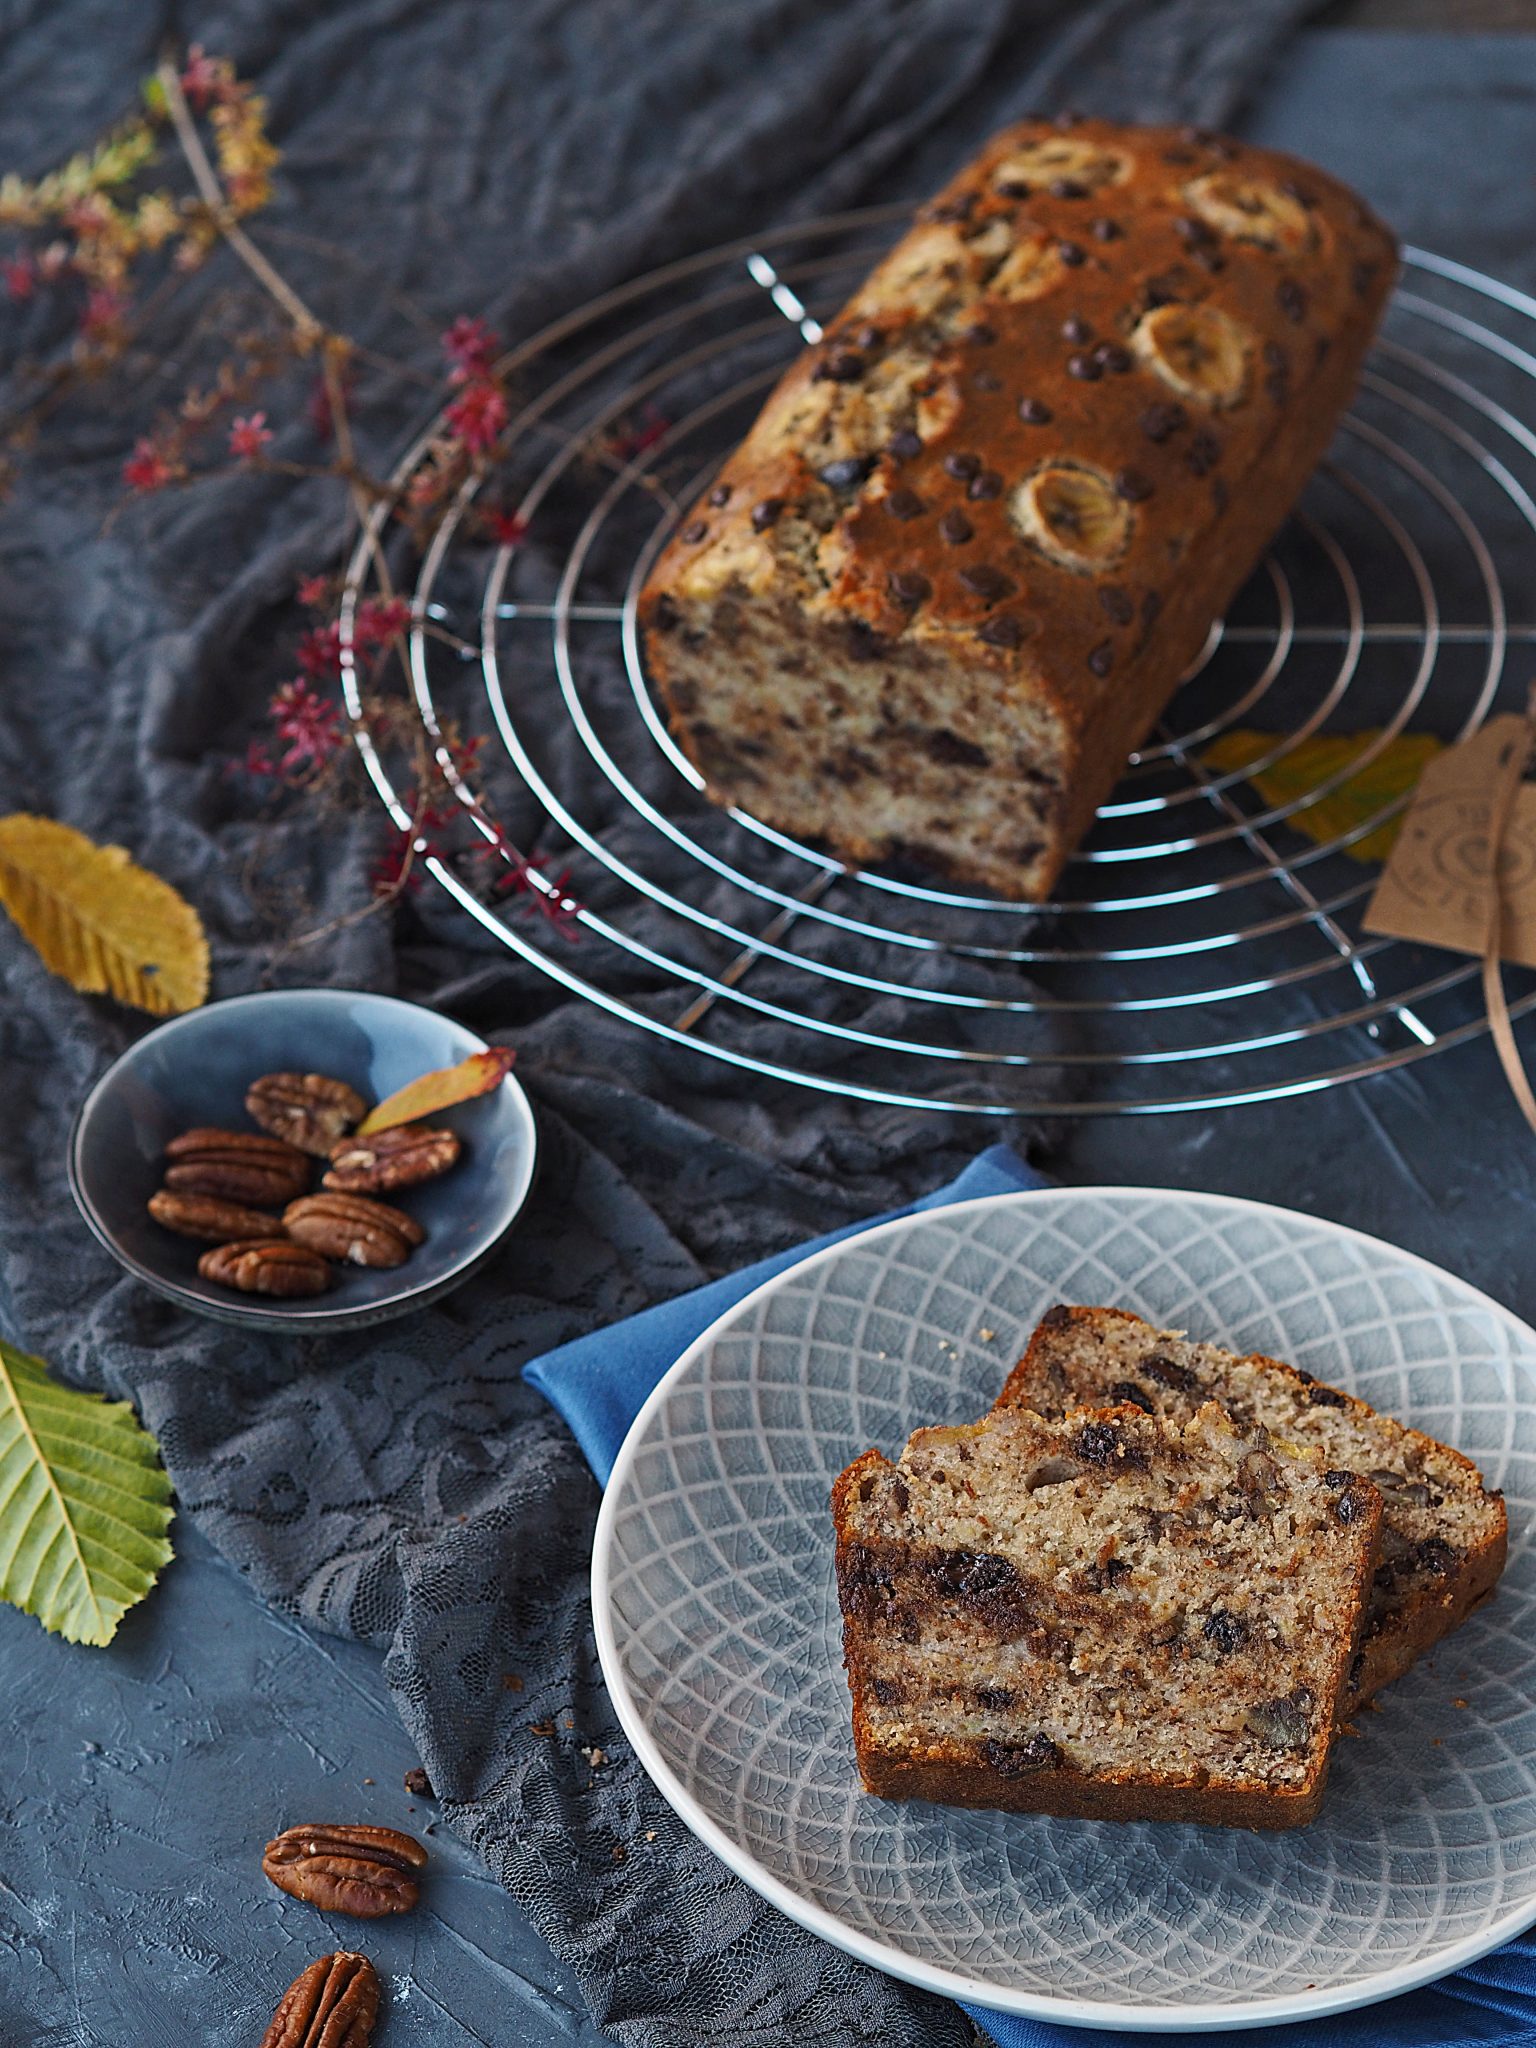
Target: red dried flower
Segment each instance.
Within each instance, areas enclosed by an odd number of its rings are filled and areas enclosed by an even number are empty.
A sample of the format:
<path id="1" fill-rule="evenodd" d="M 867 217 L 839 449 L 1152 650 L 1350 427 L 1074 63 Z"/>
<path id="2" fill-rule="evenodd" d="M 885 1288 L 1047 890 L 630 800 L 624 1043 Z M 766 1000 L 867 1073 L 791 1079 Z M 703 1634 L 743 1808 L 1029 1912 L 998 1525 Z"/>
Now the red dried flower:
<path id="1" fill-rule="evenodd" d="M 117 337 L 128 303 L 124 295 L 104 287 L 97 287 L 89 293 L 81 321 L 80 333 L 88 340 L 99 340 Z"/>
<path id="2" fill-rule="evenodd" d="M 146 495 L 162 489 L 177 479 L 180 469 L 150 437 L 142 437 L 136 442 L 130 457 L 124 465 L 122 475 L 124 484 L 137 495 Z"/>
<path id="3" fill-rule="evenodd" d="M 193 107 L 201 110 L 227 95 L 230 84 L 228 68 L 218 60 L 207 55 L 201 45 L 194 44 L 189 47 L 187 62 L 179 81 L 184 95 Z"/>
<path id="4" fill-rule="evenodd" d="M 615 429 L 604 444 L 607 452 L 619 461 L 628 461 L 657 443 L 668 431 L 672 423 L 653 403 L 647 402 L 639 421 L 630 427 Z"/>
<path id="5" fill-rule="evenodd" d="M 306 407 L 306 414 L 311 428 L 321 441 L 329 441 L 335 436 L 330 387 L 322 374 L 312 385 Z M 341 389 L 344 402 L 350 399 L 354 381 L 352 374 L 345 370 L 341 377 Z"/>
<path id="6" fill-rule="evenodd" d="M 479 317 L 459 316 L 442 337 L 442 348 L 454 366 L 453 381 L 464 382 L 487 373 L 501 345 L 500 337 Z"/>
<path id="7" fill-rule="evenodd" d="M 0 262 L 0 275 L 3 279 L 8 296 L 13 300 L 20 301 L 30 298 L 35 291 L 38 278 L 37 266 L 31 255 L 23 255 Z"/>
<path id="8" fill-rule="evenodd" d="M 266 425 L 267 415 L 263 410 L 248 415 L 238 416 L 232 421 L 229 431 L 228 444 L 230 455 L 238 461 L 251 462 L 258 458 L 265 446 L 272 441 L 273 435 Z"/>
<path id="9" fill-rule="evenodd" d="M 490 449 L 507 423 L 509 415 L 506 398 L 494 384 L 481 379 L 465 383 L 460 395 L 446 410 L 445 419 L 454 436 L 472 453 L 483 453 Z"/>
<path id="10" fill-rule="evenodd" d="M 272 697 L 270 708 L 277 738 L 288 746 L 278 765 L 285 775 L 310 764 L 323 765 L 333 755 L 344 739 L 338 707 L 317 695 L 303 679 L 297 679 L 282 686 Z"/>
<path id="11" fill-rule="evenodd" d="M 412 622 L 412 610 L 408 600 L 397 597 L 386 600 L 365 599 L 358 605 L 354 623 L 354 640 L 362 650 L 371 651 L 409 629 Z"/>
<path id="12" fill-rule="evenodd" d="M 416 842 L 418 835 L 415 828 L 397 829 L 372 872 L 371 883 L 374 896 L 389 897 L 404 892 L 414 893 L 420 886 L 420 873 L 416 865 L 417 855 Z"/>
<path id="13" fill-rule="evenodd" d="M 333 620 L 305 631 L 295 653 L 300 668 L 306 676 L 317 678 L 337 676 L 341 671 L 341 645 L 339 625 Z"/>
<path id="14" fill-rule="evenodd" d="M 308 609 L 328 605 L 332 595 L 332 580 L 324 574 L 315 574 L 300 580 L 296 593 L 298 601 Z"/>
<path id="15" fill-rule="evenodd" d="M 232 762 L 226 772 L 232 774 L 242 772 L 255 778 L 273 778 L 277 772 L 276 765 L 260 740 L 252 739 L 249 744 L 245 756 L 238 762 Z"/>
<path id="16" fill-rule="evenodd" d="M 481 513 L 483 529 L 490 538 L 500 545 L 517 546 L 524 540 L 528 530 L 528 522 L 507 507 L 484 507 Z"/>

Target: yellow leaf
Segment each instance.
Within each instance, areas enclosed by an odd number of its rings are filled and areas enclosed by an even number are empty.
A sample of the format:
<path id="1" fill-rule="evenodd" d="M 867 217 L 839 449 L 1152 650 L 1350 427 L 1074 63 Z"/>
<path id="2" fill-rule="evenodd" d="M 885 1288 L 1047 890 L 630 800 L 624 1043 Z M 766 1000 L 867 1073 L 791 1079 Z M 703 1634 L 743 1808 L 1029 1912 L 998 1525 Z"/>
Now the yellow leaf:
<path id="1" fill-rule="evenodd" d="M 1394 737 L 1358 774 L 1348 778 L 1322 799 L 1290 815 L 1285 822 L 1318 844 L 1330 843 L 1413 791 L 1430 759 L 1440 751 L 1442 743 L 1430 734 L 1402 733 Z M 1348 734 L 1322 734 L 1302 741 L 1250 779 L 1267 807 L 1281 807 L 1341 773 L 1381 737 L 1381 727 Z M 1222 774 L 1241 770 L 1281 744 L 1281 735 L 1236 728 L 1217 739 L 1201 756 L 1204 767 Z M 1385 861 L 1402 822 L 1401 812 L 1342 850 L 1361 863 Z"/>
<path id="2" fill-rule="evenodd" d="M 508 1048 L 492 1047 L 467 1057 L 456 1065 L 420 1076 L 377 1105 L 358 1127 L 355 1135 L 363 1136 L 410 1122 L 489 1092 L 500 1085 L 514 1063 L 515 1053 Z"/>
<path id="3" fill-rule="evenodd" d="M 208 945 L 197 913 L 169 884 L 133 863 L 122 847 L 101 847 L 66 824 L 36 816 L 17 814 L 0 818 L 0 903 L 49 969 L 83 993 L 109 993 L 124 1003 L 161 1015 L 199 1007 L 206 1000 L 209 970 Z"/>

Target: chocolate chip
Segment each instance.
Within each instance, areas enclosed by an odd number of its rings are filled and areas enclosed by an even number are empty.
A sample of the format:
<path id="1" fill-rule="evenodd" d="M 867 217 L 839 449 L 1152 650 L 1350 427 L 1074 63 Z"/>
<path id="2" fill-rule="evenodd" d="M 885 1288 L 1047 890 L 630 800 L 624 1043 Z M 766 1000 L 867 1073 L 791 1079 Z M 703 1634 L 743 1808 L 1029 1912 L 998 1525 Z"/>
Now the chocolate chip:
<path id="1" fill-rule="evenodd" d="M 751 524 L 754 530 L 759 532 L 767 530 L 775 524 L 784 510 L 784 499 L 771 497 L 760 501 L 753 506 L 750 516 Z"/>
<path id="2" fill-rule="evenodd" d="M 851 383 L 859 381 L 863 376 L 866 365 L 864 357 L 855 351 L 843 349 L 835 351 L 821 361 L 813 374 L 813 380 L 824 380 L 839 383 Z"/>
<path id="3" fill-rule="evenodd" d="M 967 220 L 977 204 L 975 193 L 964 193 L 953 199 L 937 203 L 929 208 L 926 217 L 931 222 L 955 222 Z"/>
<path id="4" fill-rule="evenodd" d="M 656 600 L 652 609 L 651 617 L 654 628 L 659 631 L 668 632 L 674 631 L 680 621 L 680 614 L 674 601 L 663 592 Z"/>
<path id="5" fill-rule="evenodd" d="M 1065 1759 L 1058 1745 L 1042 1733 L 1037 1733 L 1019 1745 L 989 1739 L 982 1746 L 982 1755 L 987 1766 L 997 1775 L 1004 1778 L 1028 1776 L 1059 1768 Z"/>
<path id="6" fill-rule="evenodd" d="M 995 330 L 985 322 L 976 321 L 962 331 L 961 339 L 977 346 L 989 346 L 995 343 L 997 338 Z"/>
<path id="7" fill-rule="evenodd" d="M 1157 403 L 1146 408 L 1139 417 L 1139 424 L 1144 434 L 1153 442 L 1159 444 L 1163 443 L 1186 424 L 1187 415 L 1182 407 L 1168 403 Z"/>
<path id="8" fill-rule="evenodd" d="M 1084 353 L 1076 353 L 1068 358 L 1066 366 L 1069 374 L 1082 381 L 1098 381 L 1103 375 L 1102 365 L 1091 355 Z"/>
<path id="9" fill-rule="evenodd" d="M 731 494 L 731 487 L 722 483 L 713 487 L 708 495 L 708 502 L 715 507 L 722 507 L 729 502 Z"/>
<path id="10" fill-rule="evenodd" d="M 885 500 L 886 509 L 895 518 L 901 521 L 907 521 L 921 515 L 925 509 L 925 501 L 914 491 L 904 485 L 891 492 Z"/>
<path id="11" fill-rule="evenodd" d="M 1289 362 L 1285 347 L 1271 339 L 1264 344 L 1262 355 L 1266 366 L 1274 370 L 1288 370 Z"/>
<path id="12" fill-rule="evenodd" d="M 1108 1391 L 1108 1402 L 1113 1405 L 1132 1405 L 1150 1415 L 1155 1413 L 1155 1405 L 1147 1390 L 1135 1382 L 1123 1380 L 1114 1384 Z"/>
<path id="13" fill-rule="evenodd" d="M 990 757 L 984 749 L 946 728 L 940 728 L 927 735 L 923 743 L 924 751 L 936 762 L 942 765 L 963 766 L 980 769 L 990 766 Z M 997 1559 L 993 1562 L 1000 1564 L 1003 1560 Z"/>
<path id="14" fill-rule="evenodd" d="M 1239 146 L 1229 138 L 1221 136 L 1212 136 L 1206 145 L 1210 151 L 1219 161 L 1231 162 L 1239 155 Z"/>
<path id="15" fill-rule="evenodd" d="M 1196 476 L 1204 477 L 1219 461 L 1221 453 L 1221 444 L 1215 435 L 1207 430 L 1199 430 L 1192 437 L 1184 455 L 1185 466 Z"/>
<path id="16" fill-rule="evenodd" d="M 865 479 L 873 466 L 873 457 L 847 457 L 832 462 L 817 472 L 820 480 L 833 489 L 844 490 L 857 488 Z"/>
<path id="17" fill-rule="evenodd" d="M 1073 200 L 1087 197 L 1088 188 L 1077 181 L 1064 177 L 1051 180 L 1048 186 L 1049 195 L 1062 200 Z"/>
<path id="18" fill-rule="evenodd" d="M 1215 1609 L 1207 1617 L 1203 1625 L 1203 1633 L 1220 1655 L 1226 1656 L 1238 1649 L 1250 1634 L 1247 1624 L 1239 1617 L 1223 1609 Z"/>
<path id="19" fill-rule="evenodd" d="M 1112 623 L 1122 626 L 1130 624 L 1134 616 L 1134 605 L 1129 593 L 1122 586 L 1106 585 L 1099 590 L 1099 600 L 1102 611 Z"/>
<path id="20" fill-rule="evenodd" d="M 1090 231 L 1094 238 L 1101 242 L 1109 242 L 1120 237 L 1122 230 L 1117 222 L 1107 217 L 1095 218 L 1091 224 Z"/>
<path id="21" fill-rule="evenodd" d="M 1179 130 L 1180 140 L 1187 145 L 1197 147 L 1207 147 L 1212 139 L 1209 132 L 1195 125 L 1185 125 Z"/>
<path id="22" fill-rule="evenodd" d="M 1113 480 L 1116 493 L 1122 500 L 1132 503 L 1143 502 L 1153 494 L 1155 484 L 1142 472 L 1127 467 L 1116 472 Z"/>
<path id="23" fill-rule="evenodd" d="M 1309 1390 L 1309 1405 L 1336 1408 L 1348 1407 L 1348 1397 L 1340 1391 L 1324 1385 L 1314 1383 Z"/>
<path id="24" fill-rule="evenodd" d="M 1216 248 L 1201 246 L 1191 251 L 1194 258 L 1209 274 L 1218 274 L 1226 268 L 1226 257 Z"/>
<path id="25" fill-rule="evenodd" d="M 1177 216 L 1173 223 L 1175 233 L 1190 247 L 1208 245 L 1215 240 L 1214 231 L 1206 221 L 1195 215 Z"/>
<path id="26" fill-rule="evenodd" d="M 683 527 L 680 537 L 683 542 L 692 544 L 701 541 L 705 537 L 708 530 L 705 522 L 701 520 L 693 520 Z"/>
<path id="27" fill-rule="evenodd" d="M 1124 1464 L 1145 1461 L 1131 1456 L 1121 1430 L 1111 1423 L 1088 1423 L 1078 1433 L 1071 1447 L 1075 1455 L 1091 1465 L 1106 1467 L 1118 1461 Z"/>
<path id="28" fill-rule="evenodd" d="M 1456 1561 L 1456 1550 L 1442 1539 L 1430 1537 L 1422 1540 L 1415 1545 L 1411 1557 L 1411 1568 L 1427 1571 L 1436 1576 L 1445 1576 L 1450 1572 Z"/>
<path id="29" fill-rule="evenodd" d="M 976 563 L 961 571 L 958 579 L 968 590 L 988 603 L 993 603 L 1011 594 L 1015 587 L 1013 581 L 1001 571 L 987 563 Z"/>
<path id="30" fill-rule="evenodd" d="M 1162 606 L 1161 594 L 1155 590 L 1148 590 L 1143 596 L 1141 604 L 1141 614 L 1144 626 L 1150 627 L 1160 613 Z"/>
<path id="31" fill-rule="evenodd" d="M 1082 124 L 1086 117 L 1081 109 L 1070 106 L 1057 112 L 1053 117 L 1055 126 L 1063 131 Z"/>
<path id="32" fill-rule="evenodd" d="M 1004 480 L 1000 473 L 994 470 L 983 470 L 970 481 L 966 495 L 973 500 L 992 500 L 1001 496 L 1004 489 Z"/>
<path id="33" fill-rule="evenodd" d="M 1027 424 L 1040 425 L 1049 423 L 1053 417 L 1052 409 L 1043 401 L 1034 397 L 1025 397 L 1019 401 L 1017 409 L 1019 418 Z"/>
<path id="34" fill-rule="evenodd" d="M 426 1772 L 422 1766 L 416 1765 L 405 1772 L 403 1781 L 405 1789 L 414 1796 L 427 1799 L 435 1799 L 436 1795 Z"/>
<path id="35" fill-rule="evenodd" d="M 1112 340 L 1098 343 L 1093 352 L 1095 358 L 1106 372 L 1113 374 L 1124 374 L 1132 369 L 1132 357 L 1124 347 Z"/>
<path id="36" fill-rule="evenodd" d="M 1184 278 L 1178 271 L 1166 271 L 1154 275 L 1146 281 L 1144 288 L 1145 302 L 1150 310 L 1177 301 L 1183 288 Z"/>
<path id="37" fill-rule="evenodd" d="M 1305 318 L 1307 307 L 1306 295 L 1302 287 L 1292 279 L 1283 279 L 1276 288 L 1276 300 L 1281 310 L 1293 324 L 1300 324 Z"/>
<path id="38" fill-rule="evenodd" d="M 855 618 L 848 623 L 848 638 L 852 658 L 861 662 L 877 660 L 888 651 L 889 642 L 872 628 L 867 621 Z"/>
<path id="39" fill-rule="evenodd" d="M 1188 1367 L 1162 1353 L 1153 1353 L 1143 1360 L 1141 1369 L 1158 1384 L 1185 1393 L 1197 1394 L 1203 1391 L 1202 1384 L 1197 1375 Z"/>
<path id="40" fill-rule="evenodd" d="M 954 452 L 945 456 L 942 465 L 947 474 L 961 480 L 969 480 L 982 468 L 982 461 L 979 455 L 967 452 Z"/>
<path id="41" fill-rule="evenodd" d="M 1186 166 L 1194 163 L 1197 159 L 1192 150 L 1181 148 L 1162 151 L 1162 161 L 1167 164 L 1178 166 Z"/>
<path id="42" fill-rule="evenodd" d="M 1002 380 L 994 371 L 983 369 L 974 373 L 971 381 L 974 389 L 981 392 L 996 392 L 1003 388 Z"/>
<path id="43" fill-rule="evenodd" d="M 1057 254 L 1061 262 L 1068 267 L 1080 267 L 1086 260 L 1086 251 L 1076 242 L 1065 240 L 1057 244 Z"/>
<path id="44" fill-rule="evenodd" d="M 1264 381 L 1265 394 L 1277 405 L 1284 405 L 1289 397 L 1289 383 L 1286 373 L 1279 371 L 1271 371 L 1266 374 Z"/>
<path id="45" fill-rule="evenodd" d="M 987 1711 L 1004 1711 L 1014 1704 L 1015 1696 L 1013 1691 L 1005 1687 L 984 1687 L 977 1688 L 976 1697 L 977 1706 Z"/>
<path id="46" fill-rule="evenodd" d="M 999 195 L 1009 198 L 1022 200 L 1030 197 L 1032 189 L 1027 182 L 1016 178 L 1000 181 L 995 188 Z"/>
<path id="47" fill-rule="evenodd" d="M 855 347 L 861 350 L 870 350 L 878 346 L 882 338 L 882 331 L 874 324 L 864 323 L 854 332 L 852 339 Z"/>
<path id="48" fill-rule="evenodd" d="M 1360 1518 L 1366 1511 L 1366 1497 L 1357 1490 L 1343 1491 L 1336 1500 L 1334 1510 L 1336 1518 L 1342 1524 L 1350 1524 Z"/>
<path id="49" fill-rule="evenodd" d="M 891 595 L 898 604 L 912 608 L 924 601 L 931 593 L 931 583 L 921 572 L 914 570 L 893 570 L 886 581 Z"/>
<path id="50" fill-rule="evenodd" d="M 892 437 L 888 445 L 888 451 L 893 460 L 901 464 L 913 459 L 921 453 L 923 444 L 919 435 L 911 429 L 900 429 Z"/>
<path id="51" fill-rule="evenodd" d="M 1286 179 L 1280 182 L 1279 190 L 1303 207 L 1310 210 L 1317 205 L 1316 195 L 1293 179 Z"/>
<path id="52" fill-rule="evenodd" d="M 1079 314 L 1073 313 L 1062 322 L 1061 329 L 1062 338 L 1072 344 L 1080 345 L 1090 342 L 1093 337 L 1093 330 L 1089 323 Z"/>
<path id="53" fill-rule="evenodd" d="M 988 619 L 978 627 L 976 637 L 986 644 L 1005 649 L 1014 649 L 1021 645 L 1025 636 L 1023 627 L 1018 619 L 1008 614 L 999 614 Z"/>
<path id="54" fill-rule="evenodd" d="M 1092 649 L 1087 658 L 1087 664 L 1092 672 L 1101 677 L 1108 676 L 1113 666 L 1114 650 L 1111 642 L 1105 640 Z"/>
<path id="55" fill-rule="evenodd" d="M 944 513 L 937 526 L 942 539 L 951 545 L 959 545 L 969 541 L 973 536 L 973 527 L 963 512 L 953 509 Z"/>

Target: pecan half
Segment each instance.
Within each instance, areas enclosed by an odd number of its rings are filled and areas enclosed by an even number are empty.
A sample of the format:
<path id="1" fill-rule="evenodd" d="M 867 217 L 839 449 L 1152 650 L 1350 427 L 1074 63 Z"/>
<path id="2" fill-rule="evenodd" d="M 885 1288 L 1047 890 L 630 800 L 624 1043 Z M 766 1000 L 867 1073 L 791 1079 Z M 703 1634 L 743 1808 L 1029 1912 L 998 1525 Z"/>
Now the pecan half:
<path id="1" fill-rule="evenodd" d="M 221 1244 L 203 1254 L 198 1263 L 199 1276 L 239 1291 L 285 1298 L 319 1295 L 330 1287 L 331 1277 L 328 1263 L 315 1251 L 286 1239 L 263 1239 Z"/>
<path id="2" fill-rule="evenodd" d="M 309 1186 L 310 1162 L 301 1151 L 273 1137 L 200 1128 L 183 1133 L 166 1147 L 165 1186 L 178 1191 L 203 1194 L 243 1204 L 279 1204 L 294 1199 Z"/>
<path id="3" fill-rule="evenodd" d="M 365 1116 L 368 1104 L 346 1083 L 323 1075 L 279 1071 L 259 1078 L 249 1088 L 244 1104 L 252 1119 L 265 1131 L 315 1157 L 327 1158 L 334 1144 Z"/>
<path id="4" fill-rule="evenodd" d="M 323 1188 L 352 1194 L 385 1192 L 437 1177 L 457 1163 L 462 1147 L 455 1132 L 442 1128 L 407 1123 L 363 1138 L 345 1138 L 332 1148 L 330 1168 L 323 1177 Z"/>
<path id="5" fill-rule="evenodd" d="M 210 1196 L 179 1192 L 166 1188 L 152 1196 L 146 1206 L 154 1219 L 166 1228 L 184 1236 L 219 1244 L 239 1239 L 270 1239 L 280 1234 L 282 1227 L 275 1215 Z"/>
<path id="6" fill-rule="evenodd" d="M 368 2048 L 379 2009 L 380 1984 L 374 1966 L 364 1956 L 341 1951 L 315 1959 L 283 1995 L 259 2048 Z"/>
<path id="7" fill-rule="evenodd" d="M 427 1852 L 412 1836 L 392 1829 L 362 1824 L 305 1824 L 291 1827 L 266 1845 L 262 1866 L 265 1875 L 282 1890 L 321 1909 L 368 1918 L 409 1911 L 419 1900 L 419 1884 L 415 1873 L 427 1864 Z"/>
<path id="8" fill-rule="evenodd" d="M 283 1215 L 283 1227 L 290 1237 L 332 1260 L 373 1268 L 391 1268 L 404 1263 L 413 1248 L 424 1242 L 425 1232 L 410 1216 L 392 1206 L 356 1194 L 323 1192 L 302 1197 L 288 1206 Z"/>

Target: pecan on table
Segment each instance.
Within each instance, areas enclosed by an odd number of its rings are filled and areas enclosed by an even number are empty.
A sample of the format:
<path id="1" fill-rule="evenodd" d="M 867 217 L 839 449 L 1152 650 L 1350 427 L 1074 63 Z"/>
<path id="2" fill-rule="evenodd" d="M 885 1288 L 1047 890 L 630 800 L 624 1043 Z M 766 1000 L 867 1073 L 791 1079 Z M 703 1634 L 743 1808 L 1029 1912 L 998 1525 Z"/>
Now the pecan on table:
<path id="1" fill-rule="evenodd" d="M 268 1136 L 197 1127 L 172 1140 L 166 1148 L 165 1186 L 179 1192 L 203 1194 L 243 1204 L 280 1204 L 295 1198 L 308 1187 L 311 1169 L 306 1155 L 292 1146 Z"/>
<path id="2" fill-rule="evenodd" d="M 221 1244 L 200 1256 L 197 1273 L 203 1278 L 243 1292 L 285 1298 L 313 1296 L 328 1290 L 331 1280 L 329 1265 L 318 1253 L 287 1239 L 267 1239 Z"/>
<path id="3" fill-rule="evenodd" d="M 207 1195 L 180 1192 L 168 1188 L 158 1191 L 146 1204 L 150 1214 L 162 1226 L 181 1235 L 218 1244 L 240 1239 L 271 1239 L 283 1229 L 276 1215 Z"/>
<path id="4" fill-rule="evenodd" d="M 384 1192 L 432 1179 L 451 1168 L 461 1155 L 461 1142 L 453 1130 L 408 1123 L 366 1137 L 342 1139 L 330 1152 L 330 1167 L 323 1177 L 322 1186 L 332 1191 L 367 1194 Z"/>
<path id="5" fill-rule="evenodd" d="M 403 1263 L 426 1236 L 421 1226 L 403 1211 L 360 1195 L 334 1192 L 322 1192 L 302 1197 L 283 1212 L 283 1227 L 290 1237 L 332 1260 L 372 1268 L 393 1268 Z"/>
<path id="6" fill-rule="evenodd" d="M 334 1143 L 364 1118 L 368 1105 L 348 1084 L 324 1075 L 278 1071 L 261 1077 L 251 1084 L 244 1103 L 252 1119 L 265 1131 L 315 1157 L 327 1158 Z"/>
<path id="7" fill-rule="evenodd" d="M 310 1824 L 291 1827 L 266 1845 L 262 1863 L 264 1874 L 283 1891 L 323 1910 L 370 1918 L 408 1911 L 418 1902 L 420 1884 L 415 1873 L 427 1864 L 427 1852 L 412 1836 L 392 1829 L 362 1824 Z"/>
<path id="8" fill-rule="evenodd" d="M 379 1981 L 373 1965 L 364 1956 L 341 1951 L 315 1959 L 283 1995 L 259 2048 L 368 2048 L 379 2008 Z"/>

